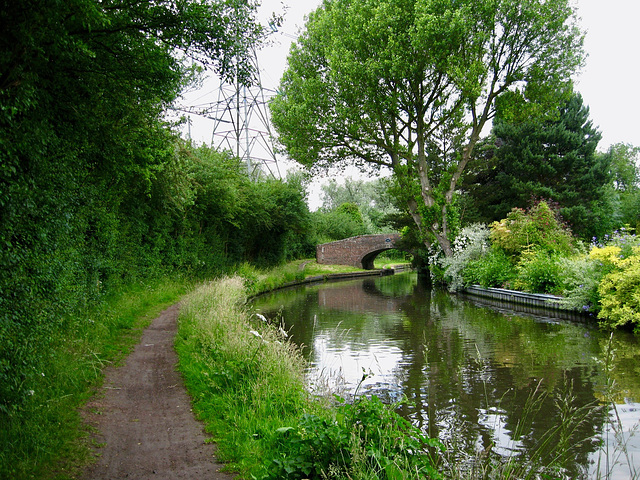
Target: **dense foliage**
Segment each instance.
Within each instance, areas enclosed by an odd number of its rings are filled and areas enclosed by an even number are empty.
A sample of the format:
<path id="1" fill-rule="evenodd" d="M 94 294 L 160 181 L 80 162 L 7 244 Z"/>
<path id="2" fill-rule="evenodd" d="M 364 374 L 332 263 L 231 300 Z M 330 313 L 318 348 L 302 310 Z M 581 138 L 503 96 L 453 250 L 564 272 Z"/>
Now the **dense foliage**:
<path id="1" fill-rule="evenodd" d="M 318 479 L 371 478 L 390 480 L 399 479 L 442 479 L 434 465 L 434 456 L 429 451 L 429 447 L 442 447 L 439 441 L 427 437 L 407 420 L 401 417 L 376 396 L 369 398 L 363 396 L 355 399 L 352 403 L 338 398 L 341 403 L 335 407 L 335 419 L 325 415 L 303 414 L 295 426 L 278 428 L 273 457 L 269 459 L 268 472 L 263 479 Z"/>
<path id="2" fill-rule="evenodd" d="M 640 239 L 625 228 L 603 237 L 600 243 L 595 238 L 589 249 L 573 238 L 556 213 L 543 201 L 526 211 L 514 208 L 504 220 L 493 223 L 490 230 L 482 223 L 463 228 L 454 242 L 452 256 L 438 259 L 432 266 L 432 273 L 443 281 L 453 291 L 475 284 L 487 287 L 507 288 L 534 293 L 549 293 L 561 296 L 560 304 L 567 308 L 598 315 L 602 326 L 608 328 L 630 327 L 640 333 L 640 305 L 638 301 L 640 293 Z"/>
<path id="3" fill-rule="evenodd" d="M 640 240 L 637 236 L 616 232 L 615 236 L 606 239 L 606 244 L 594 246 L 589 254 L 589 259 L 596 264 L 599 277 L 597 288 L 600 299 L 600 310 L 598 315 L 604 325 L 611 328 L 632 325 L 636 333 L 640 333 Z"/>
<path id="4" fill-rule="evenodd" d="M 46 237 L 37 242 L 34 238 L 30 249 L 23 247 L 26 256 L 10 270 L 3 270 L 3 317 L 1 343 L 2 409 L 5 414 L 11 414 L 30 398 L 26 395 L 37 378 L 36 364 L 40 362 L 53 333 L 59 334 L 64 327 L 58 319 L 95 301 L 122 285 L 141 278 L 148 278 L 173 269 L 199 276 L 223 271 L 232 265 L 248 261 L 258 264 L 271 264 L 312 252 L 312 246 L 307 244 L 308 212 L 301 185 L 268 179 L 252 183 L 245 171 L 245 166 L 235 158 L 201 147 L 180 146 L 143 191 L 135 189 L 120 193 L 123 203 L 111 204 L 105 198 L 102 209 L 80 210 L 86 217 L 86 230 L 82 231 L 74 210 L 68 210 L 66 204 L 59 204 L 60 213 L 29 227 L 39 233 L 49 231 L 54 245 L 49 244 Z M 74 236 L 66 236 L 54 229 L 65 220 Z"/>
<path id="5" fill-rule="evenodd" d="M 357 204 L 351 203 L 343 203 L 333 209 L 329 210 L 321 209 L 312 213 L 312 221 L 315 233 L 316 244 L 325 243 L 364 234 L 371 233 L 365 224 L 362 214 Z"/>
<path id="6" fill-rule="evenodd" d="M 322 205 L 320 210 L 324 212 L 331 212 L 338 208 L 345 203 L 351 203 L 356 205 L 360 211 L 367 233 L 385 233 L 391 231 L 388 225 L 389 216 L 401 212 L 395 206 L 393 198 L 390 193 L 390 180 L 386 178 L 378 178 L 374 180 L 355 180 L 347 178 L 343 184 L 339 184 L 335 180 L 331 179 L 321 187 L 322 191 L 321 195 Z"/>
<path id="7" fill-rule="evenodd" d="M 170 273 L 187 277 L 215 274 L 244 261 L 268 265 L 310 251 L 305 239 L 308 219 L 303 187 L 297 181 L 249 180 L 242 164 L 228 155 L 182 143 L 165 120 L 164 111 L 201 68 L 211 68 L 221 75 L 248 81 L 253 73 L 243 58 L 263 39 L 263 29 L 255 20 L 256 5 L 252 0 L 133 2 L 86 0 L 0 2 L 0 431 L 14 438 L 1 437 L 0 476 L 7 474 L 3 467 L 19 468 L 21 459 L 36 464 L 53 451 L 47 439 L 55 437 L 54 432 L 40 432 L 42 441 L 26 441 L 27 422 L 37 422 L 43 405 L 59 405 L 51 399 L 78 394 L 64 382 L 86 383 L 60 375 L 50 392 L 43 392 L 44 380 L 60 371 L 59 359 L 70 357 L 65 351 L 77 348 L 101 362 L 103 351 L 85 352 L 96 331 L 106 328 L 119 331 L 118 321 L 96 324 L 88 312 L 119 292 Z M 43 420 L 41 425 L 56 426 Z"/>
<path id="8" fill-rule="evenodd" d="M 557 212 L 551 209 L 546 202 L 542 201 L 527 210 L 515 208 L 502 220 L 491 225 L 490 230 L 481 224 L 473 225 L 462 230 L 454 243 L 454 253 L 451 257 L 442 259 L 437 263 L 445 269 L 442 274 L 450 289 L 457 290 L 469 284 L 478 284 L 491 287 L 504 287 L 539 293 L 559 293 L 561 286 L 558 275 L 560 269 L 559 256 L 569 256 L 577 252 L 575 240 Z"/>
<path id="9" fill-rule="evenodd" d="M 545 201 L 541 201 L 526 211 L 519 208 L 512 209 L 504 220 L 492 223 L 490 237 L 493 245 L 500 248 L 508 254 L 517 257 L 526 252 L 534 249 L 567 254 L 573 252 L 575 241 L 570 232 L 563 223 L 558 213 L 553 211 Z"/>

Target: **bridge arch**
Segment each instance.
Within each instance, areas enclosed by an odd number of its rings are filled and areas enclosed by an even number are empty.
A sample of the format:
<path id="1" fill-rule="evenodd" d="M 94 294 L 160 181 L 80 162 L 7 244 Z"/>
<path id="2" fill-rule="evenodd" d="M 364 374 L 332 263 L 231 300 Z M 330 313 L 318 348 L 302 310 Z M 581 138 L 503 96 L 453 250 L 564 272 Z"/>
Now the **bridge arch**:
<path id="1" fill-rule="evenodd" d="M 400 239 L 400 234 L 396 233 L 390 234 L 363 235 L 323 244 L 318 245 L 316 249 L 316 259 L 319 264 L 328 264 L 349 265 L 357 268 L 370 269 L 374 269 L 374 261 L 377 256 L 384 251 L 398 248 L 397 243 Z"/>

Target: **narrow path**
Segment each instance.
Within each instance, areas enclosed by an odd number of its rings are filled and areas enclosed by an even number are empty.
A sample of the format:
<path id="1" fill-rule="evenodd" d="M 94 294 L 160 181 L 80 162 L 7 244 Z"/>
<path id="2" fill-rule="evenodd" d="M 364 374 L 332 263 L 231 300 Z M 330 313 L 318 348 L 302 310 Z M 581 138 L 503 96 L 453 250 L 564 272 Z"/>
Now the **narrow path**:
<path id="1" fill-rule="evenodd" d="M 231 480 L 232 476 L 220 473 L 221 464 L 214 462 L 215 447 L 211 444 L 205 444 L 206 437 L 201 423 L 196 420 L 190 408 L 190 400 L 187 394 L 180 374 L 176 369 L 178 359 L 173 347 L 174 339 L 177 329 L 178 305 L 174 305 L 161 313 L 144 332 L 141 340 L 122 367 L 108 369 L 102 389 L 87 406 L 87 421 L 98 429 L 95 440 L 100 446 L 96 448 L 97 462 L 86 470 L 84 477 L 87 480 L 142 479 L 174 480 L 192 479 Z"/>

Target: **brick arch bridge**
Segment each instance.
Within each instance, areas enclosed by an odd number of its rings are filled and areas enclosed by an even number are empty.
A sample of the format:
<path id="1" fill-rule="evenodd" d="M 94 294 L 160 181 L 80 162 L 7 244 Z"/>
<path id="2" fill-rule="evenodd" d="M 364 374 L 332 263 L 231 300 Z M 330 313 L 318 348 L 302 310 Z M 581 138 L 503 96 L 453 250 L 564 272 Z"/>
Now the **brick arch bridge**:
<path id="1" fill-rule="evenodd" d="M 319 264 L 328 264 L 349 265 L 357 268 L 374 269 L 374 260 L 381 252 L 391 249 L 398 248 L 396 244 L 400 239 L 400 234 L 396 233 L 390 234 L 363 235 L 323 244 L 318 245 L 316 249 L 316 259 Z"/>

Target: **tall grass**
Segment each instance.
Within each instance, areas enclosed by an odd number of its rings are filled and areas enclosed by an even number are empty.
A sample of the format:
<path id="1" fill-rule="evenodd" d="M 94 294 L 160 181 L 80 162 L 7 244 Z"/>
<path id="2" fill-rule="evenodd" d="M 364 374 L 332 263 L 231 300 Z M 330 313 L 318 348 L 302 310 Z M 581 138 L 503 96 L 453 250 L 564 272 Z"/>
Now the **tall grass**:
<path id="1" fill-rule="evenodd" d="M 143 329 L 160 311 L 176 301 L 187 289 L 187 282 L 179 278 L 130 285 L 104 299 L 101 305 L 60 318 L 60 328 L 49 338 L 48 346 L 39 350 L 42 357 L 38 373 L 39 384 L 28 392 L 28 398 L 23 407 L 9 415 L 0 415 L 0 478 L 14 479 L 31 478 L 45 479 L 56 478 L 72 478 L 80 467 L 89 459 L 89 449 L 86 441 L 87 429 L 77 408 L 88 399 L 101 380 L 103 367 L 117 362 L 124 357 L 138 340 Z"/>
<path id="2" fill-rule="evenodd" d="M 640 480 L 640 468 L 629 449 L 629 445 L 640 430 L 640 419 L 631 427 L 625 425 L 621 418 L 618 406 L 619 389 L 616 384 L 613 372 L 613 360 L 617 353 L 614 344 L 614 332 L 611 332 L 605 348 L 604 373 L 606 382 L 603 394 L 603 398 L 609 408 L 609 417 L 603 421 L 602 430 L 602 439 L 596 461 L 595 480 L 607 480 L 627 475 L 629 480 Z"/>
<path id="3" fill-rule="evenodd" d="M 225 278 L 204 284 L 185 298 L 181 311 L 176 346 L 180 359 L 180 366 L 197 413 L 207 423 L 207 429 L 217 443 L 219 459 L 229 462 L 229 468 L 244 473 L 259 471 L 268 446 L 262 439 L 272 436 L 277 429 L 290 424 L 301 415 L 308 402 L 305 386 L 303 359 L 294 345 L 286 341 L 284 332 L 276 326 L 268 325 L 258 316 L 250 314 L 244 305 L 245 291 L 240 277 Z"/>

